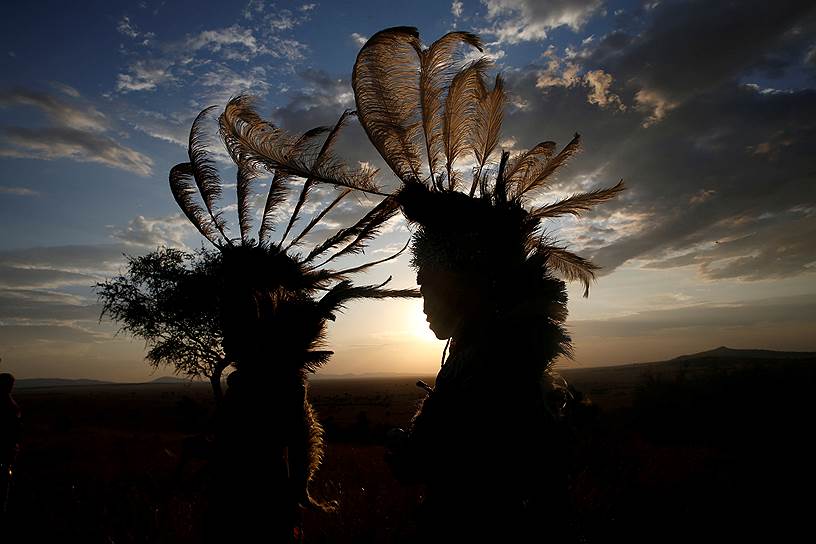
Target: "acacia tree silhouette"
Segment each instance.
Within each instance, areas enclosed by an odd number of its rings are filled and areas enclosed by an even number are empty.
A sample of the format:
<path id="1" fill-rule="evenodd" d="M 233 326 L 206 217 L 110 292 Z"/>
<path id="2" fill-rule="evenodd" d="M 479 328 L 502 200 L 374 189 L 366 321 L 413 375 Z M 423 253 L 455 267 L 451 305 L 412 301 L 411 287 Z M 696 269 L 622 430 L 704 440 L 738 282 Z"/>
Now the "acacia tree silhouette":
<path id="1" fill-rule="evenodd" d="M 175 372 L 193 378 L 203 377 L 209 380 L 216 403 L 222 399 L 222 374 L 229 364 L 222 347 L 223 337 L 218 305 L 214 288 L 221 254 L 202 249 L 192 253 L 173 248 L 160 248 L 144 256 L 129 257 L 125 273 L 96 284 L 98 298 L 102 305 L 100 320 L 107 316 L 120 324 L 120 331 L 142 338 L 150 347 L 145 359 L 155 368 L 165 365 L 172 366 Z"/>
<path id="2" fill-rule="evenodd" d="M 399 209 L 393 197 L 386 197 L 354 224 L 325 239 L 304 256 L 296 251 L 307 234 L 356 187 L 377 193 L 371 169 L 352 170 L 332 156 L 332 146 L 351 112 L 345 112 L 333 127 L 320 127 L 295 137 L 255 115 L 250 98 L 242 96 L 232 99 L 218 119 L 220 135 L 237 168 L 237 201 L 239 236 L 231 239 L 223 212 L 216 207 L 224 186 L 208 151 L 203 124 L 214 107 L 203 110 L 192 124 L 188 149 L 189 161 L 172 167 L 169 178 L 172 194 L 187 218 L 219 251 L 210 292 L 201 296 L 216 296 L 225 357 L 235 368 L 216 421 L 211 526 L 206 535 L 211 538 L 255 538 L 268 534 L 273 541 L 290 541 L 298 525 L 299 509 L 306 506 L 325 507 L 309 493 L 309 483 L 321 461 L 323 451 L 322 430 L 308 401 L 306 375 L 327 362 L 332 353 L 322 348 L 327 322 L 352 299 L 419 296 L 415 289 L 385 289 L 386 284 L 355 286 L 348 277 L 400 255 L 402 250 L 386 258 L 336 271 L 326 266 L 339 257 L 362 252 L 368 242 Z M 286 243 L 316 182 L 330 180 L 347 186 Z M 306 178 L 282 236 L 275 242 L 271 241 L 276 213 L 288 194 L 293 176 Z M 253 186 L 265 169 L 271 177 L 256 239 L 251 236 Z M 293 167 L 282 168 L 237 145 L 246 130 L 264 151 L 285 157 Z"/>

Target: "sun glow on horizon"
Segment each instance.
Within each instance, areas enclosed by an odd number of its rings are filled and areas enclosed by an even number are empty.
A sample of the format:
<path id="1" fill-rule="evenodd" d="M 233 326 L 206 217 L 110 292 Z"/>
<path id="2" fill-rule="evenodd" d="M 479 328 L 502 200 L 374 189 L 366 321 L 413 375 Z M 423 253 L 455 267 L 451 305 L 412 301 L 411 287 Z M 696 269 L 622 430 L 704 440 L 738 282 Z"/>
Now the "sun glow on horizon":
<path id="1" fill-rule="evenodd" d="M 440 341 L 430 329 L 429 324 L 423 311 L 423 301 L 419 299 L 410 304 L 410 313 L 407 321 L 411 324 L 409 329 L 416 340 L 425 343 L 436 343 Z"/>

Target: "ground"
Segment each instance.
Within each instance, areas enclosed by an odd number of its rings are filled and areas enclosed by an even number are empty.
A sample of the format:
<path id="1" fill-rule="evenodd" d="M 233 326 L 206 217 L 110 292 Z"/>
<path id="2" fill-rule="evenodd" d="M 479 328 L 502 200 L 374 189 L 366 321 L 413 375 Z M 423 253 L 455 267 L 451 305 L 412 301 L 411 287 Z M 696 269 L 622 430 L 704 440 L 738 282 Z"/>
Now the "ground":
<path id="1" fill-rule="evenodd" d="M 816 385 L 816 362 L 812 359 L 774 361 L 705 358 L 668 364 L 565 371 L 572 385 L 593 401 L 574 423 L 575 453 L 570 471 L 577 524 L 583 542 L 640 541 L 726 541 L 767 531 L 771 542 L 805 525 L 809 500 L 797 499 L 814 484 L 812 425 L 816 412 L 811 397 Z M 15 392 L 25 418 L 25 438 L 12 489 L 3 542 L 198 542 L 203 461 L 192 460 L 179 470 L 184 440 L 204 429 L 212 404 L 207 384 L 99 385 L 26 389 Z M 422 490 L 402 486 L 392 478 L 384 459 L 385 432 L 393 427 L 406 425 L 424 393 L 411 378 L 313 380 L 310 393 L 329 438 L 326 456 L 314 486 L 317 498 L 338 501 L 336 513 L 308 512 L 305 524 L 306 542 L 402 542 L 413 535 L 413 509 Z"/>

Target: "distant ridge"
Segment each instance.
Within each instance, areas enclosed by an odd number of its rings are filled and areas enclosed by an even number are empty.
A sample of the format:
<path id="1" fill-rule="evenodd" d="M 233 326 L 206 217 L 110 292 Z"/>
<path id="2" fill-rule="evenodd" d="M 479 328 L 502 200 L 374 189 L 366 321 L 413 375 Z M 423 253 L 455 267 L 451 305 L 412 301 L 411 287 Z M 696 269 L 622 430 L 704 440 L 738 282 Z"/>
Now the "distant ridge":
<path id="1" fill-rule="evenodd" d="M 420 372 L 419 374 L 411 372 L 369 372 L 367 373 L 355 373 L 333 374 L 317 374 L 311 377 L 310 380 L 332 380 L 355 379 L 368 379 L 391 378 L 414 378 L 421 375 L 426 375 L 431 373 L 425 372 L 424 374 Z"/>
<path id="2" fill-rule="evenodd" d="M 16 389 L 41 388 L 52 387 L 77 386 L 100 385 L 107 385 L 115 382 L 89 379 L 73 379 L 51 378 L 24 378 L 15 380 L 14 387 Z"/>
<path id="3" fill-rule="evenodd" d="M 799 352 L 779 351 L 759 349 L 735 349 L 722 346 L 707 351 L 675 357 L 670 361 L 680 361 L 696 359 L 711 358 L 748 359 L 803 359 L 816 358 L 816 352 Z"/>
<path id="4" fill-rule="evenodd" d="M 163 376 L 146 383 L 159 384 L 174 384 L 189 383 L 192 381 L 187 378 L 182 378 L 175 376 Z"/>
<path id="5" fill-rule="evenodd" d="M 15 380 L 14 389 L 20 389 L 46 388 L 61 387 L 84 386 L 111 385 L 161 385 L 184 384 L 192 383 L 190 379 L 172 376 L 163 376 L 147 382 L 138 382 L 134 383 L 109 381 L 89 379 L 38 378 L 23 378 Z"/>

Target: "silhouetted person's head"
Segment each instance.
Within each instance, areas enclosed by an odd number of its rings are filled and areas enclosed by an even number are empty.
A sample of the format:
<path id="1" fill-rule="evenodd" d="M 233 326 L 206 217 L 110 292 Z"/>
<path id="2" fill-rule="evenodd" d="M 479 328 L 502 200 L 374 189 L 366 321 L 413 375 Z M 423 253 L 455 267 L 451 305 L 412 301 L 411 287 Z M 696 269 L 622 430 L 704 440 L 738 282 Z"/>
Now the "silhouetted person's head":
<path id="1" fill-rule="evenodd" d="M 420 184 L 407 184 L 397 197 L 407 218 L 419 226 L 414 236 L 412 246 L 412 264 L 417 270 L 417 281 L 424 299 L 424 309 L 430 328 L 439 339 L 447 339 L 494 320 L 505 306 L 516 298 L 518 273 L 524 264 L 522 234 L 519 228 L 521 210 L 516 207 L 497 208 L 488 201 L 472 198 L 460 192 L 430 191 Z"/>
<path id="2" fill-rule="evenodd" d="M 0 395 L 10 395 L 14 385 L 15 380 L 12 374 L 8 373 L 2 373 L 0 376 Z"/>
<path id="3" fill-rule="evenodd" d="M 420 287 L 420 291 L 423 297 L 423 310 L 430 328 L 439 339 L 448 339 L 458 334 L 466 323 L 479 319 L 482 310 L 481 305 L 483 295 L 476 286 L 469 282 L 467 277 L 459 273 L 439 268 L 424 267 L 420 266 L 417 275 L 417 283 Z"/>
<path id="4" fill-rule="evenodd" d="M 438 338 L 477 342 L 488 335 L 521 350 L 535 350 L 537 360 L 546 362 L 560 354 L 570 354 L 570 340 L 562 326 L 566 316 L 567 297 L 564 282 L 550 274 L 545 252 L 531 251 L 531 244 L 538 241 L 538 222 L 518 202 L 492 198 L 474 198 L 457 191 L 431 189 L 419 183 L 409 181 L 398 194 L 397 199 L 407 219 L 417 226 L 412 242 L 412 265 L 417 269 L 417 282 L 424 300 L 424 310 L 430 328 Z"/>

